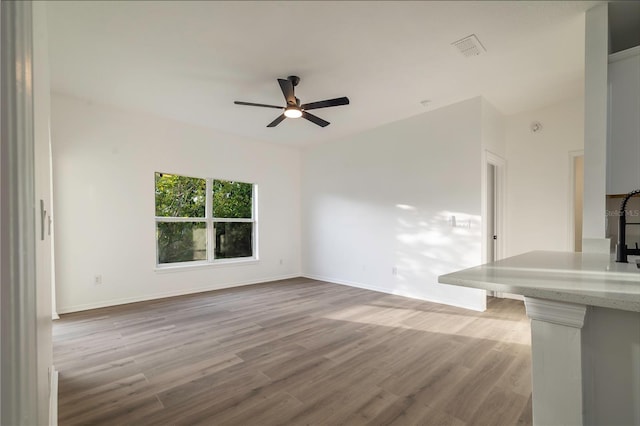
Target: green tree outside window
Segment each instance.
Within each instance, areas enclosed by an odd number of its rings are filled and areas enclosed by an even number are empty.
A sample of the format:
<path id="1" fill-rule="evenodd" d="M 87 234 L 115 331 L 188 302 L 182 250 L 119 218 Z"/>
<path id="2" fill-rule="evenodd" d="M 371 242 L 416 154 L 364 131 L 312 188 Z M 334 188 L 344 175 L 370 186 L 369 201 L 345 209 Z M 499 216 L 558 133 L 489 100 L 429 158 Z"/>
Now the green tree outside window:
<path id="1" fill-rule="evenodd" d="M 162 173 L 155 173 L 155 202 L 157 257 L 158 264 L 166 264 L 183 262 L 252 257 L 255 223 L 253 215 L 254 195 L 254 185 L 249 183 L 216 179 L 205 179 Z M 214 246 L 213 254 L 207 252 L 209 238 L 213 238 Z M 206 212 L 207 200 L 211 203 L 211 212 Z M 207 181 L 211 189 L 207 194 Z"/>

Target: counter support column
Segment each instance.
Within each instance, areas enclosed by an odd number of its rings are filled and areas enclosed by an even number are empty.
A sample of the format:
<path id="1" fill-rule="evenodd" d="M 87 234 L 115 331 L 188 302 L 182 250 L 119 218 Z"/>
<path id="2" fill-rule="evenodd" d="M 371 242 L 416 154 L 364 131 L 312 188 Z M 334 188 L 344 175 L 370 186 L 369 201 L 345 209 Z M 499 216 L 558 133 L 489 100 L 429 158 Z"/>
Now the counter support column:
<path id="1" fill-rule="evenodd" d="M 533 425 L 583 425 L 582 348 L 581 330 L 583 326 L 587 307 L 582 305 L 525 297 L 526 312 L 531 321 L 532 345 L 532 385 Z"/>

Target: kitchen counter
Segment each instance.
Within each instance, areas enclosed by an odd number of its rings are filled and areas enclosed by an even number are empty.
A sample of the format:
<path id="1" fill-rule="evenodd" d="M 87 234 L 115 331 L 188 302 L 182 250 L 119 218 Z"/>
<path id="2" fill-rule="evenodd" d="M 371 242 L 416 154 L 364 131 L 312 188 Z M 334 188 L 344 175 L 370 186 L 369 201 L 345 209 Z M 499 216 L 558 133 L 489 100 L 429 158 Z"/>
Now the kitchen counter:
<path id="1" fill-rule="evenodd" d="M 526 313 L 531 320 L 532 383 L 533 425 L 640 425 L 640 269 L 636 268 L 636 257 L 630 257 L 628 264 L 616 263 L 612 256 L 606 254 L 536 251 L 440 276 L 439 283 L 524 295 Z"/>
<path id="2" fill-rule="evenodd" d="M 636 312 L 640 312 L 640 269 L 636 268 L 635 257 L 629 256 L 630 263 L 616 263 L 611 256 L 602 254 L 541 251 L 534 251 L 525 254 L 440 276 L 438 282 L 448 284 L 516 294 L 543 299 L 616 309 Z"/>

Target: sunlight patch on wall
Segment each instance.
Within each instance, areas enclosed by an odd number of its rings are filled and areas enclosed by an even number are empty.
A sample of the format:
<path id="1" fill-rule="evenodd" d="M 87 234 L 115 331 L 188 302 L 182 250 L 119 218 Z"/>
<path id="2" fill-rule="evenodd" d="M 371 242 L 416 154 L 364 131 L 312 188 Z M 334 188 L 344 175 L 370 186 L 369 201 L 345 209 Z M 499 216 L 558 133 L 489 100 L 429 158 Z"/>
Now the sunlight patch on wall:
<path id="1" fill-rule="evenodd" d="M 480 259 L 481 216 L 461 212 L 441 211 L 430 214 L 413 209 L 410 216 L 398 216 L 396 231 L 396 252 L 401 262 L 411 269 L 421 269 L 428 268 L 430 272 L 437 274 L 447 273 L 452 270 L 459 269 L 461 264 L 465 266 L 473 266 L 479 264 Z"/>
<path id="2" fill-rule="evenodd" d="M 402 210 L 414 210 L 417 208 L 415 207 L 410 205 L 404 204 L 396 204 L 396 207 Z"/>

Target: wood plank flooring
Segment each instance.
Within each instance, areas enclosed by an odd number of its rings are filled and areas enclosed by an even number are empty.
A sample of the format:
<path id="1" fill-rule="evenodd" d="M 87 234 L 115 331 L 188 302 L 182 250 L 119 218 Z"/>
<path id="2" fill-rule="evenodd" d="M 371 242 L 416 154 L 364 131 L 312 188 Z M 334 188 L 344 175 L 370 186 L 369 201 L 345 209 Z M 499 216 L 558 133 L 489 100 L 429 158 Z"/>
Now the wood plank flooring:
<path id="1" fill-rule="evenodd" d="M 68 314 L 54 322 L 54 362 L 59 372 L 59 425 L 155 425 L 531 425 L 530 328 L 521 302 L 505 299 L 489 299 L 488 311 L 482 313 L 301 278 Z"/>

